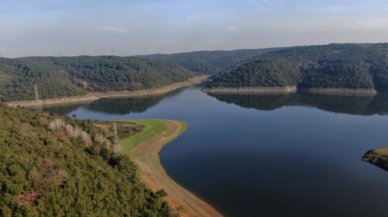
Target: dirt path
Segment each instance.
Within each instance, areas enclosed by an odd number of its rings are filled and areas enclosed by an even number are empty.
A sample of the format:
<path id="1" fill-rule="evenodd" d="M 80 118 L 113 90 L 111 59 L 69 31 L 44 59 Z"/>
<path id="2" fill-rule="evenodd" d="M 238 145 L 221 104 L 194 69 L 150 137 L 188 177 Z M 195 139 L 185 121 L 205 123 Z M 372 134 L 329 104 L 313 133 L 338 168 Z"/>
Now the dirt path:
<path id="1" fill-rule="evenodd" d="M 150 188 L 154 191 L 164 189 L 169 195 L 165 198 L 171 206 L 182 211 L 181 216 L 188 217 L 219 217 L 223 215 L 220 213 L 207 203 L 196 196 L 178 184 L 171 178 L 168 175 L 160 163 L 159 153 L 163 146 L 177 138 L 186 128 L 186 124 L 182 122 L 169 120 L 159 120 L 166 124 L 167 129 L 160 134 L 152 137 L 136 145 L 130 152 L 131 159 L 138 165 L 145 183 Z"/>
<path id="2" fill-rule="evenodd" d="M 45 105 L 46 106 L 50 105 L 65 104 L 93 101 L 103 98 L 112 97 L 132 97 L 153 95 L 157 95 L 166 93 L 180 88 L 192 86 L 197 85 L 203 82 L 208 79 L 208 76 L 198 76 L 190 79 L 186 81 L 174 83 L 163 87 L 151 89 L 142 90 L 134 91 L 120 91 L 98 92 L 91 92 L 81 96 L 74 96 L 54 98 L 41 100 L 27 100 L 17 101 L 5 102 L 6 105 L 13 107 L 22 106 L 22 107 L 41 106 Z"/>

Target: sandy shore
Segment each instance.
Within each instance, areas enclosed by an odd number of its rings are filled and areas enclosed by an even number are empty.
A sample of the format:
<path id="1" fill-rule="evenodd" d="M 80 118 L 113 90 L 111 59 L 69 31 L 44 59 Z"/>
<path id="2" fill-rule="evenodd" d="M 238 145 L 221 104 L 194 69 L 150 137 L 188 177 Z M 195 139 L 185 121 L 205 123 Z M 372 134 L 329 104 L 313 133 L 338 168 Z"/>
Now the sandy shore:
<path id="1" fill-rule="evenodd" d="M 168 120 L 156 120 L 161 121 L 166 125 L 166 130 L 159 134 L 143 141 L 132 148 L 129 154 L 132 160 L 137 164 L 146 185 L 154 191 L 157 191 L 163 188 L 169 195 L 165 198 L 172 207 L 180 211 L 181 216 L 188 217 L 218 217 L 223 216 L 216 209 L 178 184 L 171 178 L 168 175 L 160 163 L 159 153 L 163 146 L 177 138 L 180 134 L 186 130 L 187 126 L 184 122 Z"/>
<path id="2" fill-rule="evenodd" d="M 208 76 L 196 76 L 186 81 L 174 83 L 160 88 L 148 89 L 144 90 L 132 91 L 120 91 L 98 92 L 91 92 L 81 96 L 74 96 L 55 98 L 40 100 L 29 100 L 17 101 L 5 102 L 6 105 L 13 107 L 19 106 L 26 107 L 37 106 L 42 105 L 42 106 L 62 104 L 69 104 L 73 103 L 82 102 L 94 101 L 102 98 L 113 97 L 133 97 L 140 96 L 157 95 L 166 93 L 180 88 L 192 86 L 197 85 L 203 82 L 208 79 Z"/>

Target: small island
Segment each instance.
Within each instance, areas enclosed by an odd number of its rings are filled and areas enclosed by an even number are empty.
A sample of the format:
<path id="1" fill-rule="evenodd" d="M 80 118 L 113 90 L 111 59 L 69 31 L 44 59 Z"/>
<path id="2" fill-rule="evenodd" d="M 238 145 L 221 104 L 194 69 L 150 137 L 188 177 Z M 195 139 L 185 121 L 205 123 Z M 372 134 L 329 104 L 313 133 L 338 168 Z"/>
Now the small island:
<path id="1" fill-rule="evenodd" d="M 371 150 L 370 150 L 363 156 L 363 160 L 381 168 L 387 171 L 388 171 L 388 147 L 383 147 L 385 148 L 379 148 Z"/>

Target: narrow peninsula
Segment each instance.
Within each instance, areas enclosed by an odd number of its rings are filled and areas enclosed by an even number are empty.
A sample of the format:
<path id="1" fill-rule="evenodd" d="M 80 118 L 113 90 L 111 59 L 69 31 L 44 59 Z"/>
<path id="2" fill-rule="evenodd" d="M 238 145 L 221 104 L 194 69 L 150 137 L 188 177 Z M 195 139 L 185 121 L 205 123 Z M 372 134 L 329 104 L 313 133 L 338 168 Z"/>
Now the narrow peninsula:
<path id="1" fill-rule="evenodd" d="M 138 166 L 143 180 L 150 189 L 156 192 L 162 189 L 167 193 L 166 201 L 178 212 L 180 216 L 195 217 L 193 216 L 210 217 L 217 217 L 223 215 L 206 202 L 184 188 L 173 180 L 164 169 L 160 161 L 159 153 L 163 147 L 165 145 L 174 140 L 187 129 L 187 124 L 181 121 L 152 119 L 146 120 L 134 120 L 130 122 L 140 125 L 145 126 L 141 133 L 123 139 L 119 148 L 118 151 L 130 157 Z"/>
<path id="2" fill-rule="evenodd" d="M 0 154 L 2 161 L 0 180 L 0 216 L 23 216 L 27 213 L 36 216 L 141 216 L 190 216 L 216 217 L 222 215 L 210 205 L 185 189 L 170 178 L 160 163 L 159 152 L 164 145 L 174 140 L 188 128 L 184 122 L 169 120 L 100 121 L 82 120 L 41 112 L 31 111 L 24 108 L 11 108 L 0 104 L 0 117 L 3 123 L 0 127 Z"/>

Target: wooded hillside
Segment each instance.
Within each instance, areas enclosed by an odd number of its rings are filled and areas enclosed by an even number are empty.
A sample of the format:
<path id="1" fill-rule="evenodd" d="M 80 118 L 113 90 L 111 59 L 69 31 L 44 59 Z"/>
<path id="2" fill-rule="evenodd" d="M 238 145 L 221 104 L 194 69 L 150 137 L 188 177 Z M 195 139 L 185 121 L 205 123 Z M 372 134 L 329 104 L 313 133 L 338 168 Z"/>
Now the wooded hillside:
<path id="1" fill-rule="evenodd" d="M 111 151 L 112 139 L 110 130 L 106 127 L 106 123 L 97 123 L 90 121 L 83 121 L 35 112 L 17 108 L 9 108 L 0 105 L 0 164 L 0 216 L 104 216 L 108 217 L 137 216 L 170 216 L 170 207 L 160 198 L 165 196 L 165 192 L 151 192 L 141 182 L 134 164 L 127 157 L 118 155 Z M 142 125 L 128 124 L 119 128 L 118 135 L 125 136 L 133 135 L 143 129 Z"/>
<path id="2" fill-rule="evenodd" d="M 252 60 L 241 63 L 230 67 L 214 76 L 213 81 L 208 84 L 208 88 L 221 87 L 273 87 L 296 86 L 300 88 L 326 88 L 375 89 L 380 92 L 388 91 L 388 44 L 329 44 L 331 45 L 313 46 L 295 47 L 279 49 L 258 56 Z"/>
<path id="3" fill-rule="evenodd" d="M 186 80 L 194 76 L 194 73 L 169 61 L 148 60 L 131 57 L 101 56 L 94 57 L 86 56 L 80 56 L 78 57 L 33 57 L 10 59 L 4 58 L 0 58 L 0 101 L 5 101 L 34 99 L 34 85 L 37 85 L 39 92 L 41 98 L 49 98 L 67 96 L 81 95 L 91 91 L 106 91 L 137 90 L 161 87 L 169 84 Z"/>

